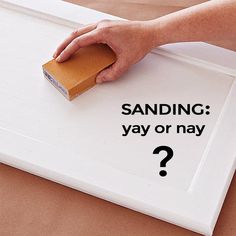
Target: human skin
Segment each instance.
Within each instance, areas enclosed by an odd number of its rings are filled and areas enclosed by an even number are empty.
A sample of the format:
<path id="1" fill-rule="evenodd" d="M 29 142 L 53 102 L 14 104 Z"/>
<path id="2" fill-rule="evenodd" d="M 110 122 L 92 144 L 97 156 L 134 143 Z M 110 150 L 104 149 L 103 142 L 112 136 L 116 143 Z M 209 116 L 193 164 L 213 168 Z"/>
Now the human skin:
<path id="1" fill-rule="evenodd" d="M 96 43 L 104 43 L 111 47 L 115 53 L 117 58 L 116 62 L 111 66 L 100 72 L 95 79 L 97 83 L 116 80 L 118 78 L 134 64 L 141 60 L 149 52 L 156 47 L 167 44 L 181 42 L 208 41 L 235 40 L 236 36 L 236 0 L 212 0 L 156 19 L 148 21 L 115 21 L 105 20 L 82 27 L 71 33 L 59 46 L 56 50 L 53 56 L 59 63 L 63 62 L 70 58 L 73 54 L 81 48 Z"/>

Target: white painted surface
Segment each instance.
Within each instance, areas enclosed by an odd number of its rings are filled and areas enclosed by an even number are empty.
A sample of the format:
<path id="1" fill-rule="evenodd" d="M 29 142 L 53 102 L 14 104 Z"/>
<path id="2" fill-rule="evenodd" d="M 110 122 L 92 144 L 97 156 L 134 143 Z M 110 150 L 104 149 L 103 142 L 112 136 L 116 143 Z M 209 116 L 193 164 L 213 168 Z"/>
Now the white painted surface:
<path id="1" fill-rule="evenodd" d="M 232 175 L 235 168 L 236 114 L 235 110 L 236 100 L 235 78 L 226 74 L 205 66 L 203 61 L 202 66 L 174 59 L 169 56 L 150 54 L 141 62 L 136 65 L 118 81 L 95 87 L 69 103 L 56 89 L 43 78 L 41 65 L 50 58 L 53 51 L 57 45 L 71 30 L 70 26 L 84 22 L 85 15 L 94 20 L 103 18 L 104 14 L 65 3 L 54 1 L 9 1 L 35 10 L 40 9 L 41 13 L 33 12 L 37 16 L 54 22 L 47 21 L 0 7 L 0 29 L 3 35 L 0 46 L 2 54 L 0 60 L 1 67 L 0 104 L 0 161 L 105 199 L 179 225 L 201 233 L 211 234 Z M 121 115 L 121 107 L 122 103 L 170 103 L 201 103 L 211 106 L 211 116 L 141 116 L 125 117 Z M 156 124 L 205 124 L 207 128 L 201 137 L 177 134 L 161 135 L 150 132 L 146 138 L 134 135 L 123 138 L 121 124 Z M 168 164 L 168 176 L 162 179 L 158 174 L 160 160 L 152 154 L 153 149 L 160 145 L 168 145 L 175 151 L 174 157 Z M 198 44 L 189 48 L 191 55 L 185 55 L 200 59 L 198 47 L 206 44 Z M 235 55 L 224 50 L 225 63 L 230 57 L 229 70 L 235 69 L 231 62 Z M 165 48 L 173 53 L 184 53 L 170 45 Z M 227 67 L 227 63 L 222 64 L 209 57 L 207 62 Z M 211 46 L 210 51 L 216 53 L 219 48 Z M 4 6 L 11 8 L 4 0 Z M 19 11 L 23 10 L 18 7 L 13 7 Z"/>

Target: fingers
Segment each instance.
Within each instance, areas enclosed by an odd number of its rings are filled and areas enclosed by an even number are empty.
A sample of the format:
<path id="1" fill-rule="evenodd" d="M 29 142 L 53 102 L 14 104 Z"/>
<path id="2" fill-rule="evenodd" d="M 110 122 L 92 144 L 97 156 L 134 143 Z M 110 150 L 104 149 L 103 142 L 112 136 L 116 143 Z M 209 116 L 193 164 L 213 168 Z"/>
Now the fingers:
<path id="1" fill-rule="evenodd" d="M 62 51 L 60 55 L 56 58 L 57 62 L 62 62 L 66 60 L 77 51 L 82 47 L 85 47 L 92 44 L 98 43 L 100 39 L 98 31 L 95 30 L 88 33 L 76 38 Z"/>
<path id="2" fill-rule="evenodd" d="M 97 24 L 92 24 L 85 26 L 74 31 L 60 44 L 53 55 L 54 58 L 57 58 L 64 49 L 76 38 L 91 31 L 95 29 Z"/>
<path id="3" fill-rule="evenodd" d="M 96 78 L 96 83 L 101 83 L 109 81 L 112 81 L 117 79 L 128 69 L 126 64 L 121 60 L 117 60 L 117 62 L 116 62 L 112 65 L 106 69 L 105 69 L 98 74 Z"/>

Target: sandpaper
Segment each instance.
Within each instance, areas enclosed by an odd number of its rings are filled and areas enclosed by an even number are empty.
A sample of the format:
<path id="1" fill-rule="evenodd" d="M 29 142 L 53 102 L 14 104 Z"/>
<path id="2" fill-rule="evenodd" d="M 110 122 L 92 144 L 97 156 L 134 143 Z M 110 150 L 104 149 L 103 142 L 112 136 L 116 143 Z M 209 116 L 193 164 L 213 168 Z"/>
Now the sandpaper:
<path id="1" fill-rule="evenodd" d="M 55 59 L 50 60 L 50 61 L 43 65 L 43 71 L 45 78 L 49 80 L 68 100 L 71 100 L 80 94 L 92 87 L 96 84 L 96 76 L 100 71 L 114 63 L 116 59 L 114 52 L 105 44 L 95 44 L 82 48 L 76 53 L 68 60 L 62 63 L 58 63 Z"/>

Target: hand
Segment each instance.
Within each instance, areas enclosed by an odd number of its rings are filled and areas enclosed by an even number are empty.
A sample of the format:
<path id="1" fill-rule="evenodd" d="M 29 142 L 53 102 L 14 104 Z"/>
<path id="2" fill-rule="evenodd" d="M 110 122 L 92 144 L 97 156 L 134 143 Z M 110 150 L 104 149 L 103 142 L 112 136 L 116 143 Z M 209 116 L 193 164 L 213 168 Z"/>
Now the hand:
<path id="1" fill-rule="evenodd" d="M 157 46 L 157 37 L 156 32 L 152 29 L 152 25 L 147 21 L 116 21 L 104 20 L 98 23 L 85 26 L 73 32 L 57 49 L 53 56 L 58 62 L 62 62 L 70 58 L 70 56 L 81 48 L 92 44 L 99 43 L 103 43 L 108 45 L 115 53 L 117 57 L 117 61 L 111 66 L 101 72 L 97 75 L 96 82 L 101 83 L 105 81 L 111 81 L 115 80 L 119 77 L 131 66 L 136 63 L 144 57 L 153 47 Z"/>

